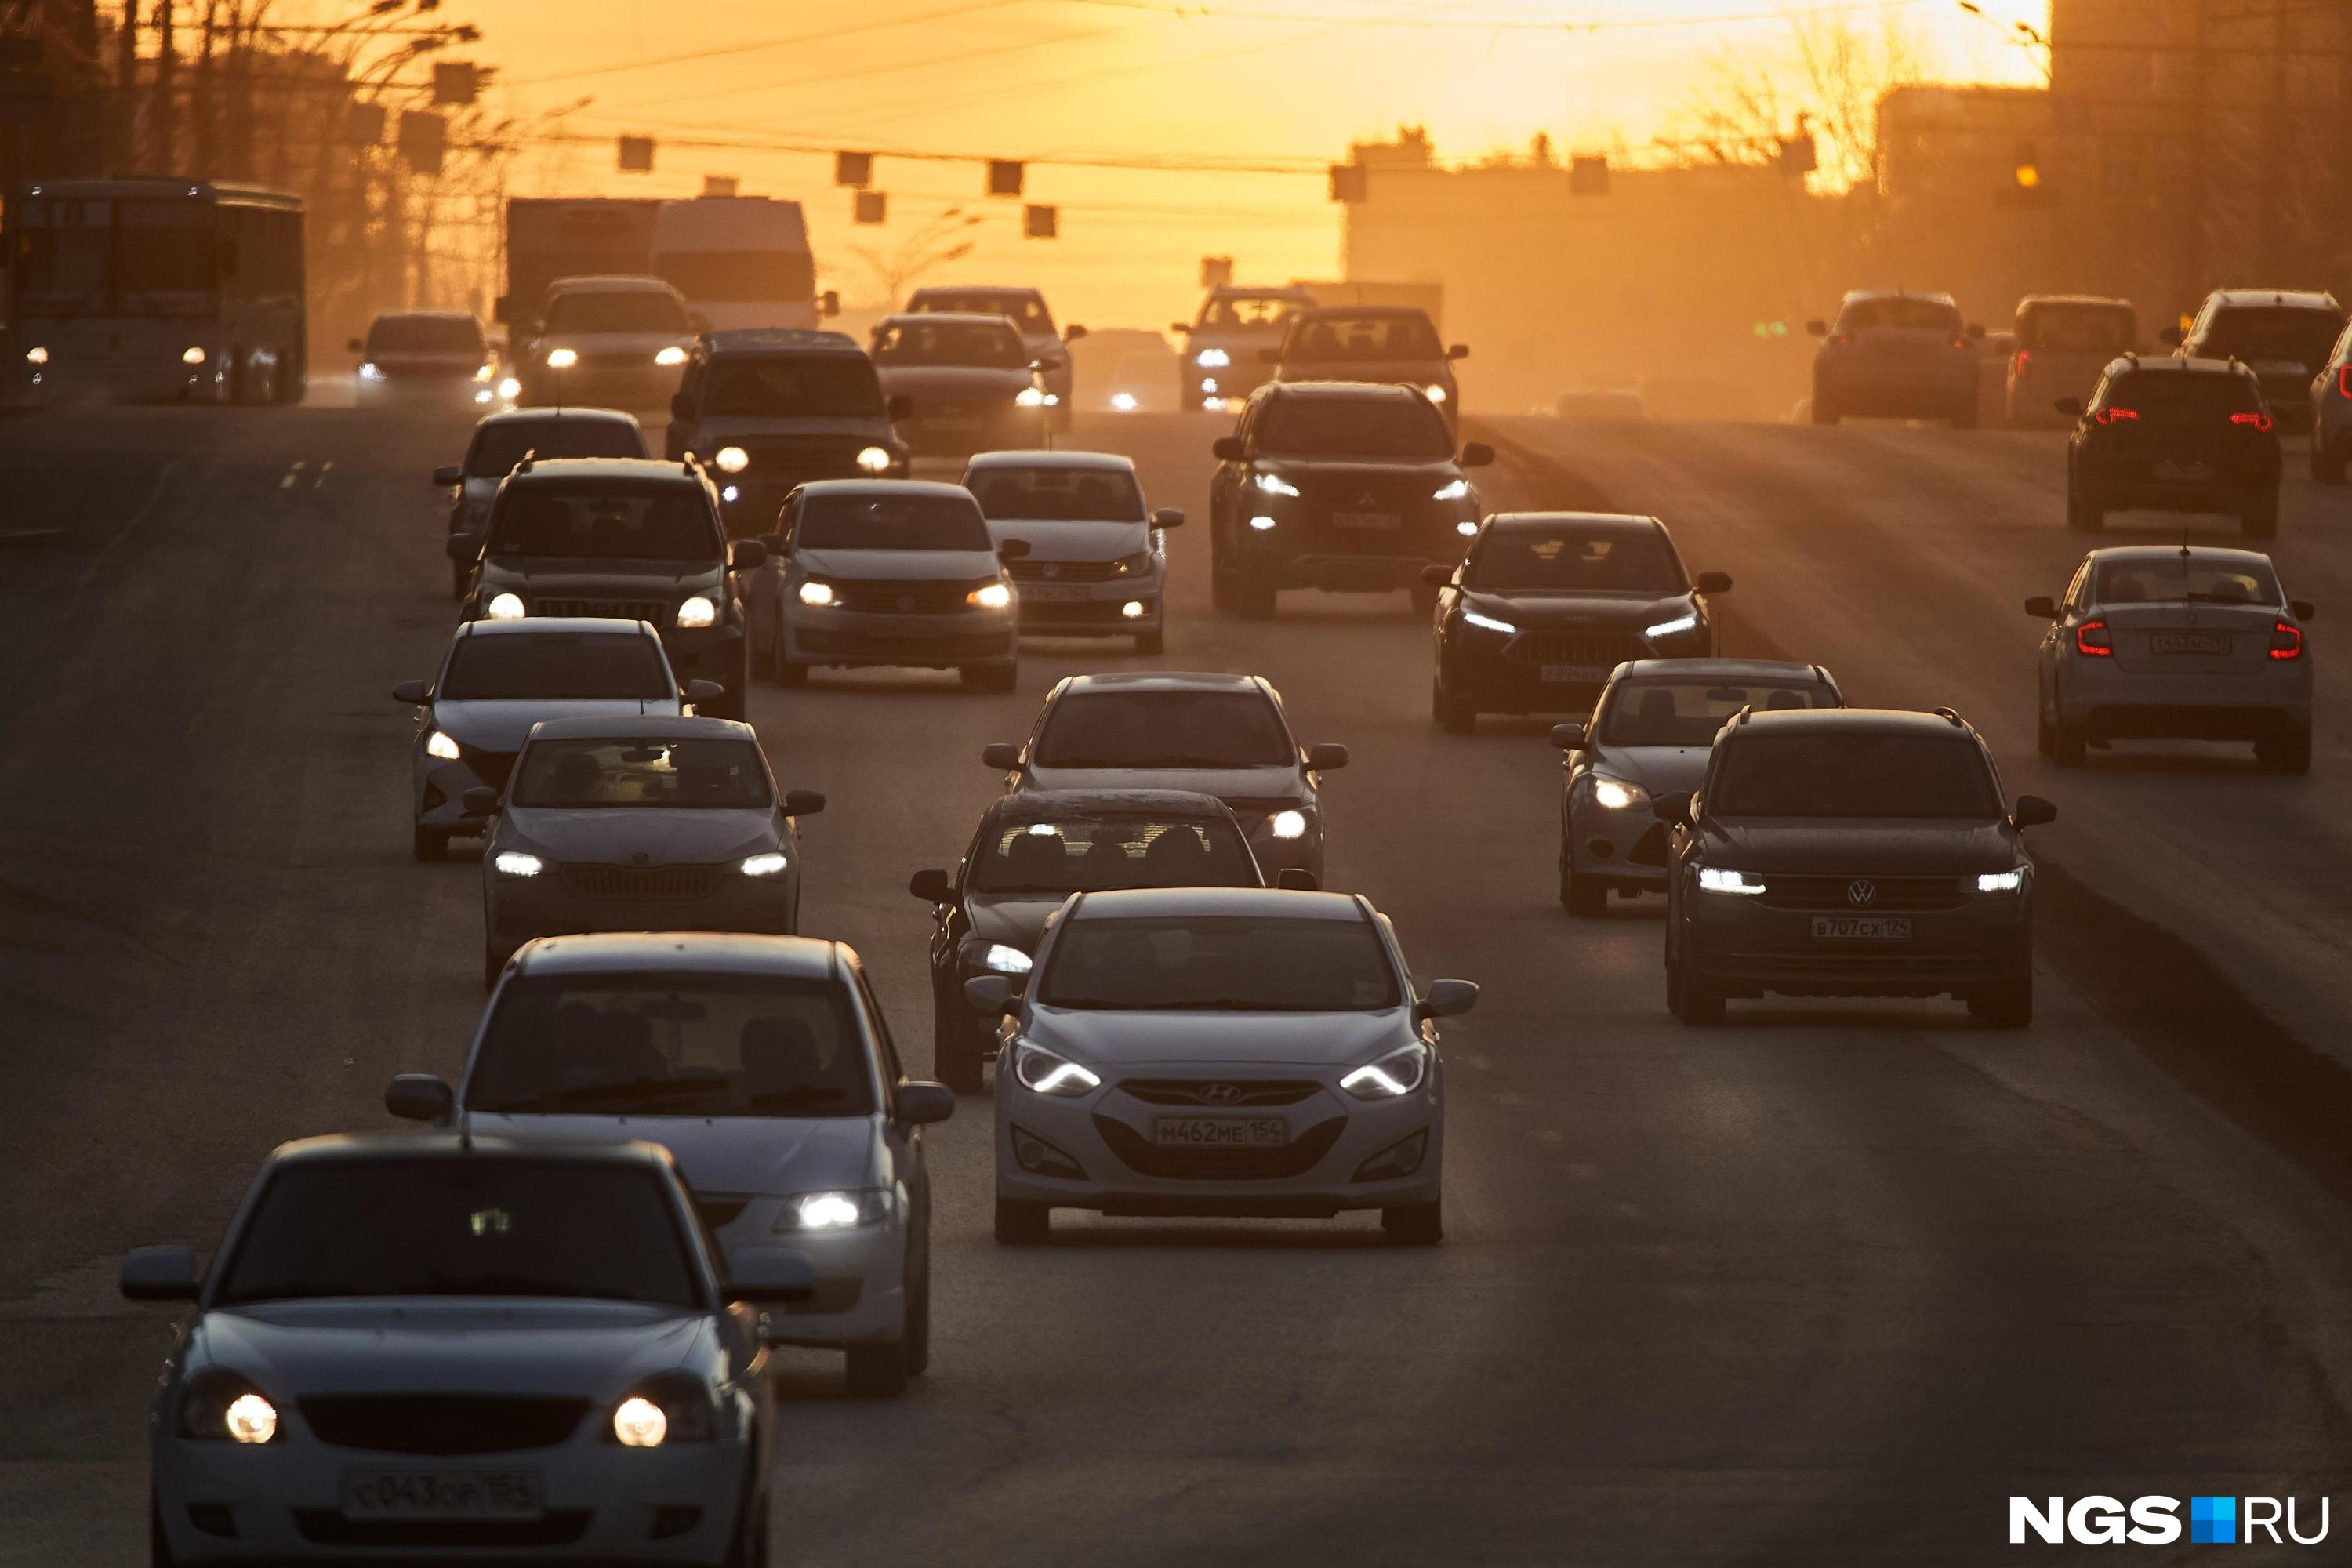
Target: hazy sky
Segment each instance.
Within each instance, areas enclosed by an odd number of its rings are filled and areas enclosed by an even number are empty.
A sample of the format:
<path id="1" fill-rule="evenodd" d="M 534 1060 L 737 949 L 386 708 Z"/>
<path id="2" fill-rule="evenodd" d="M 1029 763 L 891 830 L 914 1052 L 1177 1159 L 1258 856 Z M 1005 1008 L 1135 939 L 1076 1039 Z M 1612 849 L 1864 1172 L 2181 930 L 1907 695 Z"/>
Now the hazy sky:
<path id="1" fill-rule="evenodd" d="M 1076 153 L 1261 161 L 1318 167 L 1403 122 L 1426 125 L 1442 159 L 1523 147 L 1541 130 L 1563 151 L 1639 143 L 1673 128 L 1723 50 L 1770 52 L 1787 37 L 1786 13 L 1830 10 L 1873 28 L 1890 14 L 1920 34 L 1950 79 L 2033 79 L 2039 60 L 2008 41 L 2001 25 L 2021 17 L 2045 26 L 2048 0 L 1979 0 L 1989 23 L 1944 0 L 1866 4 L 1829 0 L 444 0 L 442 17 L 478 22 L 485 35 L 474 56 L 505 73 L 499 105 L 530 115 L 594 97 L 562 122 L 573 134 L 605 137 L 627 131 L 664 139 L 652 176 L 618 174 L 610 142 L 541 151 L 518 166 L 517 189 L 543 193 L 693 195 L 707 172 L 739 175 L 744 192 L 794 196 L 808 206 L 825 282 L 855 300 L 874 287 L 849 246 L 898 247 L 920 221 L 960 201 L 982 216 L 973 256 L 938 272 L 937 280 L 1037 281 L 1066 320 L 1153 326 L 1192 310 L 1201 255 L 1234 254 L 1245 279 L 1331 275 L 1338 264 L 1339 222 L 1318 175 L 1205 174 L 1042 166 L 1029 171 L 1028 199 L 1061 205 L 1061 239 L 1021 239 L 1019 204 L 982 199 L 979 163 L 889 158 L 890 150 L 1011 157 Z M 688 142 L 871 146 L 892 219 L 881 228 L 852 229 L 829 156 Z"/>

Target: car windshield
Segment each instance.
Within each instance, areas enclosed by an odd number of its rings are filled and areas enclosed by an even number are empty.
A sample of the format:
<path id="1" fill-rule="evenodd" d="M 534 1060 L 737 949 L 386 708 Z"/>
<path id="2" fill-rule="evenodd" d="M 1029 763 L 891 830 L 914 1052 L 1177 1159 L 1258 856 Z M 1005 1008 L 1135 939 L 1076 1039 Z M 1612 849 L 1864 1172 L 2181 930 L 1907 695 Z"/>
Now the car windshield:
<path id="1" fill-rule="evenodd" d="M 604 480 L 588 488 L 551 483 L 508 484 L 495 513 L 488 549 L 489 555 L 715 562 L 720 553 L 719 527 L 700 486 L 689 482 L 656 484 Z"/>
<path id="2" fill-rule="evenodd" d="M 1278 711 L 1267 698 L 1256 690 L 1091 692 L 1071 696 L 1055 704 L 1032 757 L 1034 765 L 1052 768 L 1202 769 L 1292 766 L 1297 754 Z"/>
<path id="3" fill-rule="evenodd" d="M 2017 347 L 2034 352 L 2115 355 L 2135 348 L 2137 333 L 2135 313 L 2126 306 L 2076 304 L 2043 304 L 2028 308 L 2017 327 Z"/>
<path id="4" fill-rule="evenodd" d="M 2100 562 L 2095 574 L 2092 602 L 2103 605 L 2203 603 L 2276 606 L 2283 603 L 2283 592 L 2269 564 L 2172 554 Z"/>
<path id="5" fill-rule="evenodd" d="M 2126 411 L 2144 420 L 2219 421 L 2234 413 L 2259 413 L 2263 407 L 2258 384 L 2247 374 L 2222 372 L 2147 371 L 2126 374 L 2110 380 L 2094 402 L 2095 409 Z"/>
<path id="6" fill-rule="evenodd" d="M 1849 731 L 1788 734 L 1746 734 L 1718 749 L 1721 757 L 1705 805 L 1709 815 L 1734 817 L 1915 818 L 1989 821 L 2003 815 L 1994 778 L 1977 742 L 1958 732 L 1948 736 Z"/>
<path id="7" fill-rule="evenodd" d="M 1958 338 L 1963 334 L 1963 319 L 1954 304 L 1913 298 L 1881 298 L 1855 301 L 1843 309 L 1835 326 L 1840 334 L 1876 330 L 1934 331 Z"/>
<path id="8" fill-rule="evenodd" d="M 465 1157 L 347 1159 L 297 1163 L 271 1173 L 220 1273 L 215 1306 L 304 1299 L 438 1296 L 586 1298 L 693 1308 L 703 1304 L 688 1238 L 660 1173 L 635 1163 L 504 1157 L 479 1151 Z"/>
<path id="9" fill-rule="evenodd" d="M 966 495 L 853 492 L 843 494 L 813 494 L 804 498 L 794 528 L 793 547 L 803 550 L 945 551 L 987 553 L 994 547 L 978 506 Z"/>
<path id="10" fill-rule="evenodd" d="M 1600 527 L 1567 523 L 1539 527 L 1490 527 L 1479 540 L 1464 580 L 1472 589 L 1505 593 L 1549 590 L 1633 593 L 1654 596 L 1682 593 L 1688 584 L 1663 532 L 1655 528 Z"/>
<path id="11" fill-rule="evenodd" d="M 835 1118 L 869 1115 L 876 1109 L 874 1072 L 845 986 L 839 980 L 761 974 L 609 973 L 519 975 L 500 990 L 469 1069 L 462 1102 L 481 1113 L 647 1116 Z"/>
<path id="12" fill-rule="evenodd" d="M 699 405 L 705 416 L 779 417 L 880 417 L 884 411 L 883 396 L 875 367 L 865 356 L 845 353 L 756 359 L 722 359 L 711 363 Z"/>
<path id="13" fill-rule="evenodd" d="M 1424 315 L 1414 313 L 1358 316 L 1322 316 L 1299 322 L 1284 346 L 1284 358 L 1301 362 L 1431 360 L 1445 357 L 1433 326 Z"/>
<path id="14" fill-rule="evenodd" d="M 1221 297 L 1207 301 L 1202 312 L 1198 326 L 1210 329 L 1249 330 L 1269 331 L 1284 327 L 1307 306 L 1297 298 Z"/>
<path id="15" fill-rule="evenodd" d="M 1360 918 L 1154 917 L 1065 921 L 1040 984 L 1039 1001 L 1048 1007 L 1077 1009 L 1325 1012 L 1385 1009 L 1400 1005 L 1399 983 L 1385 949 L 1370 923 Z"/>
<path id="16" fill-rule="evenodd" d="M 1430 462 L 1453 457 L 1452 437 L 1435 409 L 1417 397 L 1376 395 L 1369 396 L 1276 396 L 1268 402 L 1257 421 L 1254 442 L 1261 454 L 1277 457 L 1370 457 Z"/>
<path id="17" fill-rule="evenodd" d="M 987 519 L 1034 521 L 1142 521 L 1145 517 L 1142 496 L 1133 474 L 1124 469 L 1094 468 L 992 467 L 973 469 L 965 479 Z"/>
<path id="18" fill-rule="evenodd" d="M 1129 888 L 1258 887 L 1264 882 L 1234 825 L 1226 819 L 1112 818 L 1002 822 L 975 855 L 967 873 L 967 890 L 985 894 L 1036 893 L 1055 895 Z"/>
<path id="19" fill-rule="evenodd" d="M 572 289 L 558 293 L 549 304 L 541 326 L 543 333 L 624 333 L 689 336 L 693 329 L 684 307 L 673 294 L 651 289 Z"/>
<path id="20" fill-rule="evenodd" d="M 467 475 L 478 478 L 500 477 L 511 471 L 527 454 L 544 458 L 646 458 L 648 454 L 639 427 L 633 420 L 552 416 L 486 421 L 478 427 L 464 465 Z"/>
<path id="21" fill-rule="evenodd" d="M 656 701 L 676 699 L 677 691 L 654 638 L 638 634 L 521 631 L 467 636 L 457 639 L 435 696 L 440 700 L 616 699 Z"/>
<path id="22" fill-rule="evenodd" d="M 1709 747 L 1725 721 L 1745 707 L 1760 712 L 1842 706 L 1832 689 L 1803 677 L 1794 679 L 1749 683 L 1703 680 L 1643 679 L 1620 683 L 1613 690 L 1602 720 L 1600 739 L 1607 744 L 1641 747 Z"/>
<path id="23" fill-rule="evenodd" d="M 535 739 L 527 743 L 518 764 L 510 805 L 522 807 L 564 809 L 642 806 L 707 809 L 761 809 L 773 803 L 767 769 L 756 743 L 733 738 Z"/>
<path id="24" fill-rule="evenodd" d="M 2284 360 L 2307 368 L 2326 363 L 2346 320 L 2341 312 L 2325 308 L 2284 306 L 2247 306 L 2219 309 L 2198 342 L 2195 352 L 2202 358 L 2233 357 L 2249 364 Z"/>
<path id="25" fill-rule="evenodd" d="M 373 324 L 365 344 L 369 355 L 390 353 L 413 353 L 457 356 L 479 356 L 486 351 L 479 327 L 471 317 L 428 316 L 396 316 L 381 318 Z"/>
<path id="26" fill-rule="evenodd" d="M 883 326 L 875 335 L 872 358 L 881 364 L 1003 369 L 1019 369 L 1028 365 L 1031 356 L 1010 322 L 902 321 Z"/>
<path id="27" fill-rule="evenodd" d="M 1024 336 L 1054 336 L 1057 333 L 1050 312 L 1040 297 L 1033 295 L 926 290 L 908 306 L 911 312 L 996 315 L 1009 317 Z"/>

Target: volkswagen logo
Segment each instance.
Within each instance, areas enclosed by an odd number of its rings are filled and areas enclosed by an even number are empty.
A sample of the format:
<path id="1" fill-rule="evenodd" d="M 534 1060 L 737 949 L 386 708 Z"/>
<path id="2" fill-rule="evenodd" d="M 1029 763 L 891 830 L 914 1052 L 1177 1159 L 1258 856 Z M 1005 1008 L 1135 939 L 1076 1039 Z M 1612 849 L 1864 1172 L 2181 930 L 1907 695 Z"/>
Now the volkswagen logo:
<path id="1" fill-rule="evenodd" d="M 1856 879 L 1849 884 L 1845 892 L 1850 903 L 1859 907 L 1865 907 L 1874 904 L 1878 894 L 1874 883 L 1867 879 Z"/>
<path id="2" fill-rule="evenodd" d="M 1042 575 L 1049 580 L 1059 577 L 1061 568 L 1058 563 L 1047 563 L 1043 568 Z"/>
<path id="3" fill-rule="evenodd" d="M 1239 1100 L 1241 1093 L 1240 1086 L 1230 1083 L 1212 1083 L 1201 1087 L 1197 1092 L 1198 1098 L 1202 1102 L 1211 1104 L 1228 1104 Z"/>

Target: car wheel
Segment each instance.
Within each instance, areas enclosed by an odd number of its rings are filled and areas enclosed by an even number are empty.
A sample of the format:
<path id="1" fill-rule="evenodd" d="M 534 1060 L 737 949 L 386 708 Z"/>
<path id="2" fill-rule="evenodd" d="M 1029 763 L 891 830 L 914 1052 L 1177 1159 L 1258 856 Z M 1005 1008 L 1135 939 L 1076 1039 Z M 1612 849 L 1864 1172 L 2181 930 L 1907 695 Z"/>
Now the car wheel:
<path id="1" fill-rule="evenodd" d="M 1415 584 L 1411 586 L 1410 591 L 1412 607 L 1416 616 L 1425 619 L 1433 616 L 1441 589 L 1433 584 Z"/>
<path id="2" fill-rule="evenodd" d="M 772 638 L 764 647 L 752 647 L 747 655 L 746 667 L 747 674 L 770 680 L 775 680 L 781 638 Z"/>
<path id="3" fill-rule="evenodd" d="M 2032 981 L 2030 974 L 2016 983 L 1979 993 L 1968 999 L 1969 1013 L 1994 1027 L 2007 1029 L 2023 1028 L 2031 1024 L 2033 1012 Z"/>
<path id="4" fill-rule="evenodd" d="M 452 563 L 452 589 L 453 598 L 461 601 L 465 598 L 470 580 L 471 573 L 466 566 Z"/>
<path id="5" fill-rule="evenodd" d="M 1564 860 L 1561 872 L 1562 903 L 1570 914 L 1580 918 L 1598 918 L 1605 915 L 1609 891 L 1607 884 L 1590 876 L 1578 876 L 1571 862 Z"/>
<path id="6" fill-rule="evenodd" d="M 922 1261 L 909 1270 L 913 1284 L 908 1288 L 902 1335 L 907 1372 L 910 1377 L 923 1374 L 929 1366 L 930 1308 L 929 1267 L 927 1240 L 920 1247 L 910 1247 L 910 1263 L 918 1254 Z"/>
<path id="7" fill-rule="evenodd" d="M 909 1375 L 907 1346 L 903 1340 L 892 1342 L 849 1346 L 845 1357 L 845 1384 L 849 1394 L 861 1398 L 892 1398 L 904 1393 Z"/>
<path id="8" fill-rule="evenodd" d="M 1137 634 L 1134 638 L 1134 652 L 1139 656 L 1157 656 L 1162 653 L 1164 648 L 1164 634 L 1162 630 L 1157 629 Z"/>
<path id="9" fill-rule="evenodd" d="M 998 693 L 1009 693 L 1017 689 L 1018 660 L 1002 660 L 961 667 L 959 673 L 963 684 L 973 690 Z"/>
<path id="10" fill-rule="evenodd" d="M 2242 537 L 2252 540 L 2270 540 L 2276 536 L 2278 505 L 2276 494 L 2252 499 L 2241 515 L 2241 530 Z"/>
<path id="11" fill-rule="evenodd" d="M 726 1568 L 767 1568 L 769 1562 L 769 1510 L 767 1500 L 761 1496 L 754 1501 L 755 1486 L 747 1477 L 738 1515 L 739 1526 L 726 1562 Z"/>
<path id="12" fill-rule="evenodd" d="M 417 826 L 413 828 L 413 858 L 419 862 L 438 862 L 445 858 L 451 836 L 450 831 Z"/>
<path id="13" fill-rule="evenodd" d="M 2086 726 L 2080 722 L 2069 723 L 2062 713 L 2053 719 L 2053 758 L 2059 766 L 2068 768 L 2083 766 L 2088 743 Z"/>
<path id="14" fill-rule="evenodd" d="M 1444 1239 L 1442 1199 L 1428 1202 L 1390 1205 L 1381 1209 L 1382 1228 L 1389 1244 L 1398 1246 L 1426 1247 L 1438 1245 Z"/>
<path id="15" fill-rule="evenodd" d="M 1454 734 L 1468 734 L 1475 731 L 1477 713 L 1475 705 L 1466 702 L 1453 691 L 1441 672 L 1433 678 L 1432 697 L 1432 717 L 1444 732 Z"/>
<path id="16" fill-rule="evenodd" d="M 1811 403 L 1811 418 L 1816 426 L 1838 426 L 1843 416 L 1833 404 L 1816 392 Z"/>
<path id="17" fill-rule="evenodd" d="M 1670 1002 L 1675 1016 L 1685 1026 L 1711 1026 L 1722 1024 L 1726 1016 L 1726 1004 L 1723 996 L 1703 980 L 1689 973 L 1684 964 L 1677 963 L 1669 970 L 1669 989 Z"/>
<path id="18" fill-rule="evenodd" d="M 1974 430 L 1979 426 L 1979 412 L 1977 401 L 1972 395 L 1965 404 L 1956 408 L 1949 421 L 1951 427 L 1959 430 Z"/>
<path id="19" fill-rule="evenodd" d="M 934 1071 L 939 1080 L 959 1094 L 978 1094 L 983 1088 L 983 1057 L 972 1026 L 967 1022 L 969 1008 L 952 1008 L 935 987 L 934 994 Z"/>
<path id="20" fill-rule="evenodd" d="M 2307 727 L 2295 728 L 2283 727 L 2258 739 L 2254 744 L 2257 763 L 2266 771 L 2287 773 L 2307 773 L 2312 757 L 2312 734 Z"/>
<path id="21" fill-rule="evenodd" d="M 1270 620 L 1276 617 L 1277 611 L 1278 591 L 1273 585 L 1255 582 L 1237 584 L 1234 590 L 1236 610 L 1244 620 Z"/>
<path id="22" fill-rule="evenodd" d="M 1216 611 L 1230 613 L 1238 608 L 1238 594 L 1234 573 L 1226 559 L 1226 552 L 1217 534 L 1213 531 L 1211 552 L 1211 580 L 1213 606 Z"/>
<path id="23" fill-rule="evenodd" d="M 163 1526 L 160 1504 L 151 1489 L 150 1523 L 149 1527 L 150 1547 L 150 1568 L 176 1568 L 177 1561 L 172 1552 Z"/>
<path id="24" fill-rule="evenodd" d="M 2037 694 L 2036 750 L 2038 755 L 2047 758 L 2054 754 L 2057 742 L 2056 726 L 2047 707 L 2042 704 Z"/>
<path id="25" fill-rule="evenodd" d="M 999 1196 L 994 1203 L 993 1237 L 998 1243 L 1005 1245 L 1036 1245 L 1048 1240 L 1051 1229 L 1051 1210 L 1047 1205 L 1008 1199 Z"/>
<path id="26" fill-rule="evenodd" d="M 2067 496 L 2067 525 L 2072 531 L 2094 532 L 2104 529 L 2105 510 L 2093 502 L 2087 493 L 2070 486 Z"/>
<path id="27" fill-rule="evenodd" d="M 486 941 L 483 954 L 483 979 L 486 991 L 494 987 L 507 962 L 508 954 L 499 951 L 494 943 Z"/>

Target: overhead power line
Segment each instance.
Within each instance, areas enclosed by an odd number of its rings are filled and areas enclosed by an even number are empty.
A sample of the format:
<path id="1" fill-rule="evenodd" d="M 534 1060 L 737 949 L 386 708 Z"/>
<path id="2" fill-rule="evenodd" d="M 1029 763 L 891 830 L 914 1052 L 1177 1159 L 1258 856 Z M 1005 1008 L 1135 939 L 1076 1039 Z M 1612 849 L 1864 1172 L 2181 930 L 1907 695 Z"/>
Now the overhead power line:
<path id="1" fill-rule="evenodd" d="M 517 79 L 508 85 L 529 86 L 654 68 L 819 42 L 870 32 L 965 16 L 1031 3 L 1027 0 L 966 0 L 961 4 L 917 15 L 855 23 L 846 26 L 758 40 L 741 41 L 719 47 Z"/>
<path id="2" fill-rule="evenodd" d="M 1328 159 L 1254 159 L 1192 153 L 1158 155 L 1107 153 L 1064 153 L 1017 159 L 1031 165 L 1110 169 L 1145 172 L 1323 176 L 1328 168 Z M 879 158 L 946 163 L 984 162 L 983 156 L 971 150 L 943 151 L 845 145 L 835 142 L 815 142 L 785 138 L 665 136 L 660 138 L 661 145 L 702 150 L 772 153 L 830 156 L 842 152 L 867 152 Z M 546 132 L 528 138 L 544 143 L 608 145 L 612 136 L 568 132 Z"/>
<path id="3" fill-rule="evenodd" d="M 1357 10 L 1342 16 L 1330 11 L 1273 10 L 1185 4 L 1183 0 L 1053 0 L 1053 3 L 1149 13 L 1186 20 L 1290 24 L 1335 23 L 1350 27 L 1393 27 L 1483 32 L 1506 31 L 1587 34 L 1785 21 L 1812 16 L 1894 11 L 1931 4 L 1933 0 L 1833 0 L 1827 4 L 1785 6 L 1773 10 L 1706 16 L 1633 16 L 1549 19 L 1531 16 L 1412 16 Z"/>

